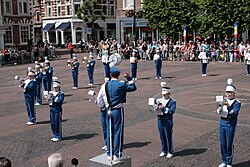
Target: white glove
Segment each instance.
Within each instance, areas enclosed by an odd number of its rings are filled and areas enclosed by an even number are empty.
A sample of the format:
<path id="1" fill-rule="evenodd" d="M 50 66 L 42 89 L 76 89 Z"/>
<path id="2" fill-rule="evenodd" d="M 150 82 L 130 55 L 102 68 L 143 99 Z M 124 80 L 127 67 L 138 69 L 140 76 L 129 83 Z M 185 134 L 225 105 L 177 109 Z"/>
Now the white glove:
<path id="1" fill-rule="evenodd" d="M 164 113 L 167 114 L 169 110 L 170 109 L 166 107 L 166 109 Z"/>
<path id="2" fill-rule="evenodd" d="M 222 107 L 218 107 L 217 110 L 217 114 L 220 114 L 222 111 Z"/>
<path id="3" fill-rule="evenodd" d="M 112 111 L 110 110 L 108 110 L 108 115 L 111 116 L 112 115 Z"/>

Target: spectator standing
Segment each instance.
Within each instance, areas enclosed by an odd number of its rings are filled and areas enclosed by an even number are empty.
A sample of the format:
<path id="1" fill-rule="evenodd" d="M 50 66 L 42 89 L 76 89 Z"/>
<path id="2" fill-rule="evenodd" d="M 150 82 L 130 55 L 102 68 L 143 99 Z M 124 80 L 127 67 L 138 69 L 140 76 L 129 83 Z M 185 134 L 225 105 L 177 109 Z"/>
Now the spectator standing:
<path id="1" fill-rule="evenodd" d="M 73 44 L 70 42 L 67 47 L 69 49 L 71 60 L 73 58 L 74 48 Z"/>

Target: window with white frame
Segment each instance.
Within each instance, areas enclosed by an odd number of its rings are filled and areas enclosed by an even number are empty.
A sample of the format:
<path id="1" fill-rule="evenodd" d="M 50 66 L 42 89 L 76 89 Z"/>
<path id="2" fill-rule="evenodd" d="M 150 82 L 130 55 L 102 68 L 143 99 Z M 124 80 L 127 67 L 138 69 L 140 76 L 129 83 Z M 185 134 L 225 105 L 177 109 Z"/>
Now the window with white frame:
<path id="1" fill-rule="evenodd" d="M 11 11 L 11 1 L 9 0 L 3 0 L 1 3 L 1 9 L 3 13 L 9 13 L 10 15 Z"/>
<path id="2" fill-rule="evenodd" d="M 134 4 L 134 0 L 123 0 L 123 8 L 126 9 L 133 9 Z"/>
<path id="3" fill-rule="evenodd" d="M 21 43 L 27 43 L 29 38 L 29 26 L 27 26 L 23 25 L 25 26 L 20 26 L 20 30 L 21 34 L 20 32 L 21 36 Z"/>
<path id="4" fill-rule="evenodd" d="M 51 6 L 47 6 L 47 17 L 51 17 L 51 12 L 52 14 L 51 10 Z"/>
<path id="5" fill-rule="evenodd" d="M 5 43 L 12 43 L 12 26 L 8 26 L 7 30 L 6 28 L 4 39 L 5 39 Z"/>
<path id="6" fill-rule="evenodd" d="M 61 6 L 57 6 L 57 15 L 60 16 L 61 16 Z"/>
<path id="7" fill-rule="evenodd" d="M 67 9 L 66 12 L 67 10 L 67 15 L 70 15 L 70 5 L 67 5 Z"/>
<path id="8" fill-rule="evenodd" d="M 28 4 L 29 4 L 27 0 L 19 0 L 18 7 L 19 13 L 22 14 L 28 14 L 29 10 L 28 8 Z"/>
<path id="9" fill-rule="evenodd" d="M 36 11 L 36 22 L 40 22 L 40 15 L 39 11 Z"/>
<path id="10" fill-rule="evenodd" d="M 75 4 L 74 6 L 75 16 L 77 12 L 80 7 L 80 4 Z"/>

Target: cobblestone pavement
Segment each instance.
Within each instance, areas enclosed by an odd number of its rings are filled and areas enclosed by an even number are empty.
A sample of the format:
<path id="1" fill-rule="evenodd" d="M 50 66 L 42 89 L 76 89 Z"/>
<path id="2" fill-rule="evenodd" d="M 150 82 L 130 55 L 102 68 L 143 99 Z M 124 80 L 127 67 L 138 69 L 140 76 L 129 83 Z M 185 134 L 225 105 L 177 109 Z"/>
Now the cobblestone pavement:
<path id="1" fill-rule="evenodd" d="M 215 95 L 223 95 L 227 78 L 231 76 L 237 88 L 237 97 L 242 103 L 235 139 L 235 151 L 234 166 L 241 167 L 245 167 L 250 166 L 250 116 L 248 113 L 250 106 L 250 92 L 249 85 L 250 78 L 246 76 L 244 63 L 227 63 L 211 62 L 208 66 L 208 77 L 201 77 L 200 66 L 200 62 L 163 62 L 162 76 L 162 80 L 155 80 L 154 61 L 139 61 L 138 68 L 138 82 L 137 80 L 138 91 L 127 94 L 127 102 L 125 105 L 125 145 L 124 154 L 132 157 L 132 166 L 136 167 L 153 166 L 186 167 L 204 167 L 218 166 L 221 158 L 219 144 L 219 118 L 215 113 L 216 106 L 215 99 Z M 63 107 L 63 140 L 55 143 L 50 141 L 51 135 L 49 119 L 49 108 L 47 104 L 36 107 L 37 120 L 37 124 L 33 126 L 26 126 L 27 114 L 25 110 L 24 100 L 22 91 L 17 85 L 13 84 L 15 75 L 24 76 L 28 66 L 35 66 L 33 64 L 5 67 L 0 68 L 1 77 L 0 78 L 0 125 L 1 129 L 0 134 L 0 156 L 4 156 L 12 160 L 14 167 L 47 167 L 47 157 L 54 152 L 58 152 L 62 154 L 65 160 L 65 166 L 69 167 L 71 159 L 75 157 L 79 160 L 79 167 L 88 167 L 88 159 L 92 158 L 103 153 L 101 149 L 103 145 L 103 139 L 99 116 L 99 109 L 93 102 L 89 102 L 87 94 L 88 90 L 93 90 L 98 91 L 103 81 L 103 70 L 101 62 L 97 61 L 94 75 L 95 83 L 94 87 L 88 87 L 86 68 L 81 62 L 79 77 L 79 90 L 72 90 L 72 84 L 71 69 L 66 65 L 69 55 L 62 55 L 61 58 L 50 62 L 54 68 L 54 75 L 57 76 L 62 83 L 62 89 L 66 95 Z M 160 82 L 165 81 L 171 88 L 171 95 L 177 102 L 177 109 L 174 118 L 174 137 L 175 156 L 171 159 L 161 158 L 158 156 L 161 151 L 160 141 L 157 127 L 156 116 L 147 105 L 147 99 L 150 97 L 159 97 L 161 92 Z M 124 60 L 118 67 L 124 72 L 129 70 L 129 60 Z M 80 62 L 83 55 L 77 52 Z"/>

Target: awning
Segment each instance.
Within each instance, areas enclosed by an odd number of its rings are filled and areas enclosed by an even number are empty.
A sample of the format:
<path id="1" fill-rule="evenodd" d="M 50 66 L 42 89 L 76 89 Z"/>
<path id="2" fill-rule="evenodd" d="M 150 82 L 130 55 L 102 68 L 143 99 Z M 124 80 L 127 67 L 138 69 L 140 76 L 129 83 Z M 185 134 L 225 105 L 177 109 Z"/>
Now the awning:
<path id="1" fill-rule="evenodd" d="M 58 30 L 62 30 L 69 29 L 69 28 L 71 24 L 70 22 L 63 22 L 56 28 Z"/>
<path id="2" fill-rule="evenodd" d="M 107 29 L 112 29 L 112 30 L 116 29 L 116 24 L 114 23 L 107 23 Z"/>
<path id="3" fill-rule="evenodd" d="M 136 25 L 136 27 L 148 27 L 149 25 L 149 23 L 147 22 L 137 22 Z M 133 22 L 124 22 L 124 28 L 133 27 Z"/>
<path id="4" fill-rule="evenodd" d="M 94 23 L 94 28 L 97 29 L 102 29 L 99 25 L 98 23 Z M 91 24 L 89 23 L 86 25 L 90 28 L 91 28 Z"/>
<path id="5" fill-rule="evenodd" d="M 42 30 L 43 31 L 49 31 L 56 28 L 54 27 L 55 23 L 49 23 L 47 24 L 46 25 Z"/>

